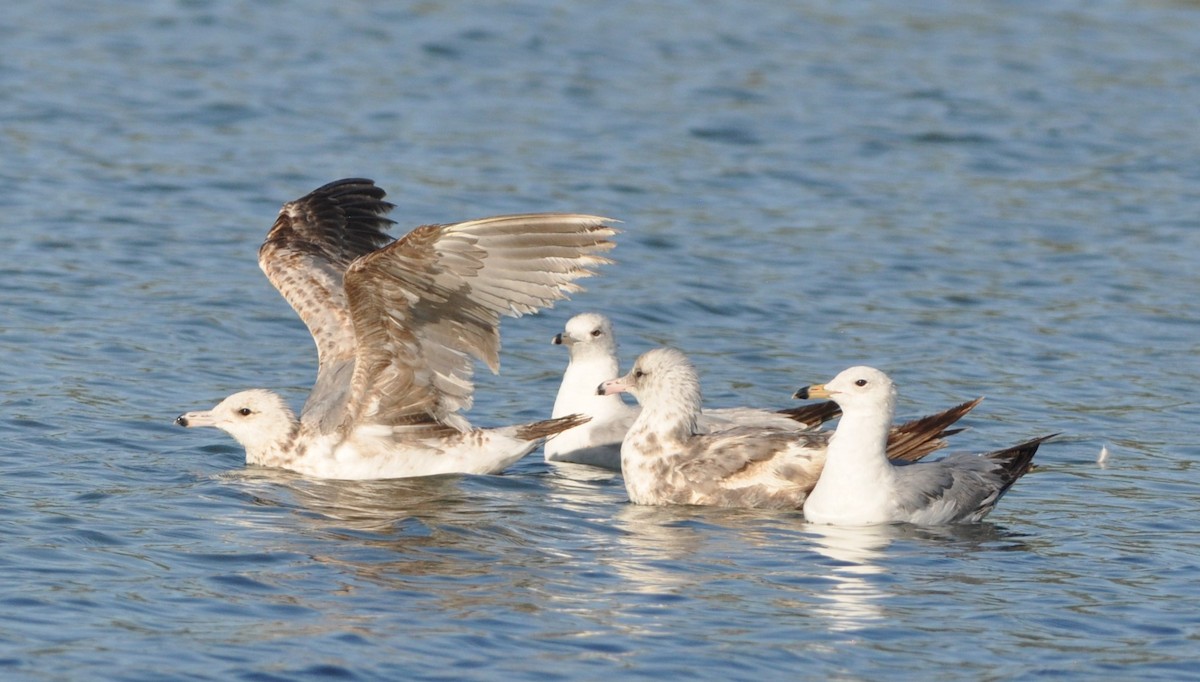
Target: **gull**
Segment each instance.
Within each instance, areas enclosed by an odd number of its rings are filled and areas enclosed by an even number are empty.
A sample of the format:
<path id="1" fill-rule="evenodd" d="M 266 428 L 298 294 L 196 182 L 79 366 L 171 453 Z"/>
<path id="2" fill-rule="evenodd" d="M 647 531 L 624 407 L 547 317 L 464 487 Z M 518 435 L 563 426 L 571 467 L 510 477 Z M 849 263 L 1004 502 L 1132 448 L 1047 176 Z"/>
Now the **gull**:
<path id="1" fill-rule="evenodd" d="M 497 473 L 527 454 L 546 438 L 587 421 L 581 414 L 500 428 L 474 428 L 461 413 L 473 404 L 473 359 L 483 360 L 494 373 L 499 370 L 499 316 L 515 317 L 542 309 L 580 289 L 574 280 L 595 274 L 592 267 L 611 262 L 601 255 L 614 246 L 609 218 L 576 214 L 530 214 L 493 217 L 453 224 L 420 226 L 395 242 L 385 233 L 394 222 L 384 217 L 393 207 L 372 180 L 353 178 L 332 182 L 283 207 L 259 251 L 259 266 L 305 323 L 318 349 L 316 381 L 298 418 L 279 395 L 261 388 L 235 393 L 211 410 L 185 413 L 175 421 L 184 427 L 215 426 L 232 435 L 245 448 L 247 464 L 288 469 L 314 477 L 338 479 L 396 478 L 451 473 Z"/>
<path id="2" fill-rule="evenodd" d="M 601 383 L 595 390 L 606 395 L 628 392 L 636 397 L 643 408 L 621 445 L 621 465 L 627 492 L 632 503 L 648 505 L 690 504 L 734 507 L 801 508 L 822 471 L 831 431 L 796 431 L 774 427 L 738 426 L 711 433 L 701 433 L 697 424 L 702 413 L 700 384 L 694 367 L 683 353 L 673 348 L 658 348 L 641 355 L 627 375 Z M 887 456 L 914 461 L 945 445 L 942 438 L 956 432 L 945 430 L 980 402 L 976 399 L 932 416 L 892 429 L 895 441 Z"/>
<path id="3" fill-rule="evenodd" d="M 627 404 L 619 395 L 599 395 L 595 389 L 600 382 L 619 376 L 617 345 L 611 320 L 602 314 L 589 312 L 570 317 L 563 331 L 552 338 L 552 343 L 567 347 L 569 360 L 552 409 L 552 418 L 581 413 L 592 418 L 587 423 L 551 438 L 545 445 L 544 456 L 547 462 L 573 462 L 615 470 L 621 470 L 620 452 L 623 439 L 641 411 L 639 407 Z M 720 408 L 703 411 L 698 423 L 700 432 L 709 433 L 737 426 L 769 426 L 796 431 L 812 429 L 841 413 L 834 402 L 827 403 L 776 411 L 744 407 Z"/>
<path id="4" fill-rule="evenodd" d="M 884 453 L 888 427 L 892 419 L 897 395 L 896 387 L 886 374 L 874 368 L 859 366 L 843 371 L 829 382 L 800 389 L 795 398 L 830 398 L 842 406 L 843 414 L 828 446 L 826 465 L 803 508 L 809 522 L 836 525 L 861 525 L 903 523 L 932 525 L 979 521 L 988 514 L 1003 495 L 1032 465 L 1032 460 L 1040 444 L 1053 436 L 1036 438 L 1005 449 L 979 455 L 956 453 L 935 461 L 899 465 L 888 460 Z"/>

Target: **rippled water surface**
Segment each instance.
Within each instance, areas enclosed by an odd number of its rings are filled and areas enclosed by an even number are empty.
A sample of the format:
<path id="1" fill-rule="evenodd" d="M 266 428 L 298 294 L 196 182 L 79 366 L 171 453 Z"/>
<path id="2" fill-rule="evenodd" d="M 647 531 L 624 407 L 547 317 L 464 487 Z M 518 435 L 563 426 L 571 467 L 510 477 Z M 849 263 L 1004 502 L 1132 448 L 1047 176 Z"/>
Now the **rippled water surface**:
<path id="1" fill-rule="evenodd" d="M 7 6 L 0 20 L 0 229 L 3 235 L 0 400 L 0 675 L 7 679 L 828 679 L 1187 678 L 1200 666 L 1200 490 L 1197 486 L 1200 310 L 1200 7 L 1190 2 L 867 2 L 345 3 L 192 1 L 85 5 L 51 0 Z M 883 367 L 899 382 L 903 417 L 986 395 L 956 445 L 981 450 L 1050 432 L 1063 432 L 986 523 L 967 528 L 835 530 L 806 525 L 799 513 L 630 506 L 619 476 L 582 468 L 549 468 L 536 452 L 504 475 L 340 484 L 244 467 L 242 450 L 221 433 L 177 430 L 171 419 L 248 386 L 276 387 L 298 406 L 314 374 L 315 352 L 302 325 L 257 269 L 256 249 L 282 202 L 347 174 L 372 177 L 389 190 L 401 227 L 527 210 L 591 211 L 624 220 L 617 260 L 569 304 L 505 324 L 501 375 L 480 374 L 473 421 L 489 426 L 547 416 L 566 356 L 546 343 L 572 313 L 598 309 L 615 318 L 626 364 L 648 347 L 669 343 L 693 355 L 711 405 L 789 406 L 793 390 L 860 362 Z"/>

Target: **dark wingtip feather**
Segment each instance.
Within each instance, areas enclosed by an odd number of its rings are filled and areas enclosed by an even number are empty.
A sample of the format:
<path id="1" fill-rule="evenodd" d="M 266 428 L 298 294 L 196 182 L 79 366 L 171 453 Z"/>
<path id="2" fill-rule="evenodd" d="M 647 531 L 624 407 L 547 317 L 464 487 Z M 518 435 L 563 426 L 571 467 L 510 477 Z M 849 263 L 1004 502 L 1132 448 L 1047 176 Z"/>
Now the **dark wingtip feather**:
<path id="1" fill-rule="evenodd" d="M 395 223 L 386 216 L 395 206 L 383 200 L 387 193 L 367 178 L 346 178 L 328 183 L 291 202 L 285 204 L 260 249 L 260 258 L 271 258 L 275 253 L 288 251 L 315 254 L 343 268 L 356 258 L 379 248 L 393 241 L 388 232 Z"/>
<path id="2" fill-rule="evenodd" d="M 831 401 L 824 402 L 792 408 L 778 410 L 777 413 L 803 424 L 813 427 L 831 420 L 840 416 L 841 410 L 835 402 Z"/>
<path id="3" fill-rule="evenodd" d="M 376 186 L 372 179 L 359 177 L 351 177 L 336 180 L 325 184 L 309 193 L 309 196 L 324 194 L 330 194 L 336 189 L 353 186 L 357 187 L 362 191 L 373 192 L 377 193 L 380 199 L 386 194 L 383 189 Z"/>
<path id="4" fill-rule="evenodd" d="M 517 438 L 525 440 L 535 440 L 548 437 L 590 421 L 592 417 L 580 414 L 572 414 L 567 416 L 521 425 L 515 434 Z"/>
<path id="5" fill-rule="evenodd" d="M 943 412 L 912 421 L 893 428 L 889 435 L 887 450 L 889 459 L 910 462 L 915 462 L 946 445 L 944 439 L 964 429 L 948 429 L 979 404 L 984 399 L 980 397 L 957 405 Z"/>
<path id="6" fill-rule="evenodd" d="M 1001 493 L 1009 488 L 1013 483 L 1032 469 L 1032 461 L 1040 445 L 1060 435 L 1056 433 L 1032 439 L 1004 449 L 984 454 L 983 456 L 999 464 L 1005 473 L 1005 484 L 1002 489 Z"/>

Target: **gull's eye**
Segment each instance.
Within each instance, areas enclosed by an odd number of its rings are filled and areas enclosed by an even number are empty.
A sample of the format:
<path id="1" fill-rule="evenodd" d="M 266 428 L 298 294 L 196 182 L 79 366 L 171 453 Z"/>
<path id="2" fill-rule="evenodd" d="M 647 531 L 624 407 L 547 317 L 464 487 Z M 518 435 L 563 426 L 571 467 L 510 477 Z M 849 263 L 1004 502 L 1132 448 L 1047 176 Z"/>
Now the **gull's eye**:
<path id="1" fill-rule="evenodd" d="M 634 372 L 634 377 L 638 379 L 640 379 L 644 377 L 646 373 L 643 370 L 639 369 L 635 369 Z"/>
<path id="2" fill-rule="evenodd" d="M 596 329 L 591 332 L 591 336 L 594 337 L 598 337 L 602 335 L 602 330 L 600 329 Z"/>
<path id="3" fill-rule="evenodd" d="M 238 409 L 238 414 L 242 416 L 248 416 L 252 414 L 252 409 L 245 407 Z"/>
<path id="4" fill-rule="evenodd" d="M 865 379 L 860 379 L 856 381 L 855 380 L 855 385 L 861 387 L 867 385 L 868 381 Z"/>

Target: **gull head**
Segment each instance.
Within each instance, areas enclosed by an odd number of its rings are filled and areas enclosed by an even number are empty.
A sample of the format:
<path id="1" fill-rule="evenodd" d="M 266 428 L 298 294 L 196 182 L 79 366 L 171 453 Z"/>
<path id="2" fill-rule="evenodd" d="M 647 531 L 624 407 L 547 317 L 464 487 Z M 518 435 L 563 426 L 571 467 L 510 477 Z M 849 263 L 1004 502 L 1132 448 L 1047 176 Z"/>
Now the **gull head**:
<path id="1" fill-rule="evenodd" d="M 597 388 L 597 394 L 608 395 L 624 392 L 634 395 L 643 406 L 659 400 L 670 400 L 682 403 L 694 403 L 698 409 L 700 402 L 700 389 L 698 375 L 693 365 L 682 352 L 671 348 L 658 348 L 645 353 L 638 358 L 629 373 L 620 378 L 604 382 Z"/>
<path id="2" fill-rule="evenodd" d="M 267 390 L 253 389 L 233 394 L 222 401 L 211 410 L 189 412 L 181 415 L 174 421 L 177 425 L 189 428 L 207 426 L 216 427 L 228 433 L 246 448 L 248 455 L 286 442 L 294 433 L 297 423 L 293 412 L 279 395 Z"/>
<path id="3" fill-rule="evenodd" d="M 890 412 L 894 409 L 897 393 L 895 385 L 885 373 L 877 369 L 864 366 L 856 366 L 843 371 L 830 381 L 824 384 L 816 384 L 801 389 L 793 396 L 800 399 L 823 398 L 833 400 L 846 412 L 864 409 L 875 411 L 884 410 Z"/>
<path id="4" fill-rule="evenodd" d="M 552 337 L 552 343 L 556 345 L 565 345 L 573 358 L 583 355 L 595 354 L 616 357 L 616 344 L 611 320 L 605 316 L 597 313 L 583 313 L 570 318 L 566 324 L 563 332 Z"/>

